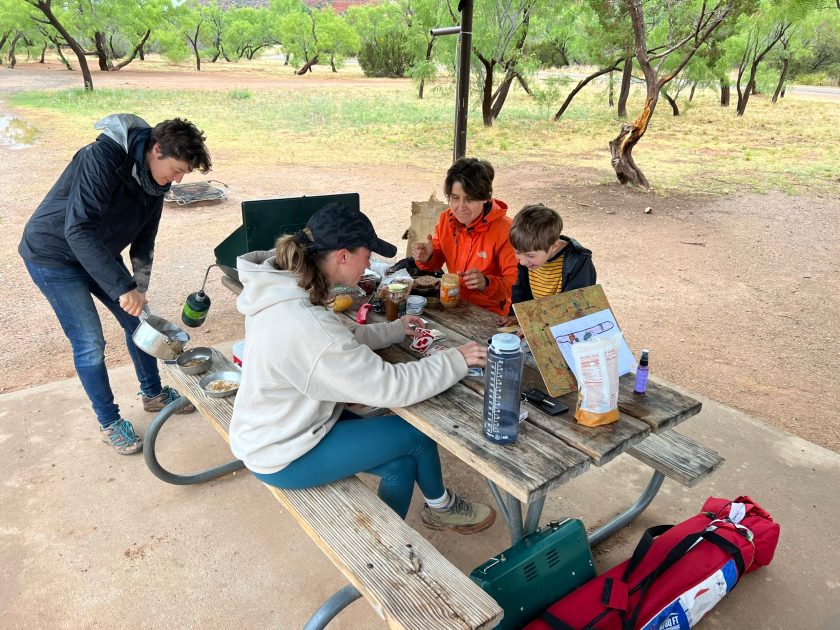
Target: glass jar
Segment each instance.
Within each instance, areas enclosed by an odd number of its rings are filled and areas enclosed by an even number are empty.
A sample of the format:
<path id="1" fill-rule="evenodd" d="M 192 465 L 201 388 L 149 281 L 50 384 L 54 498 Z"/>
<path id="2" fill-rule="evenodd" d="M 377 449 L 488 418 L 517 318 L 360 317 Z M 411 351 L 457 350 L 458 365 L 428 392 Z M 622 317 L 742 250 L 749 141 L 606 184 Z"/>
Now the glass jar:
<path id="1" fill-rule="evenodd" d="M 447 273 L 442 276 L 440 283 L 440 302 L 443 307 L 449 308 L 457 306 L 460 300 L 460 278 L 457 274 Z"/>
<path id="2" fill-rule="evenodd" d="M 408 294 L 408 288 L 405 284 L 397 283 L 392 283 L 388 285 L 388 293 L 385 301 L 386 319 L 389 321 L 394 321 L 405 314 L 406 306 L 406 301 Z"/>

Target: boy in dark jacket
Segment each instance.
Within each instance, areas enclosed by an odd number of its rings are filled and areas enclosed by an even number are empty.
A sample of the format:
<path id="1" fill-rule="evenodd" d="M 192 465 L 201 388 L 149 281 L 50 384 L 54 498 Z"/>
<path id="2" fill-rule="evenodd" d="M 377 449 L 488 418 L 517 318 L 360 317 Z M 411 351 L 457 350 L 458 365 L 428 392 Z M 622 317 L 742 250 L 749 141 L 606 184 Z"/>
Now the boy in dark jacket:
<path id="1" fill-rule="evenodd" d="M 596 281 L 596 272 L 591 259 L 591 251 L 570 237 L 562 236 L 563 220 L 556 211 L 541 204 L 526 205 L 515 217 L 508 236 L 518 261 L 518 276 L 512 292 L 512 304 L 557 294 L 570 290 L 594 285 Z M 517 322 L 512 306 L 509 315 L 498 320 L 500 325 L 511 325 Z"/>
<path id="2" fill-rule="evenodd" d="M 149 282 L 155 241 L 165 195 L 171 184 L 197 168 L 205 174 L 212 166 L 202 132 L 186 119 L 166 120 L 153 128 L 133 114 L 114 114 L 99 121 L 93 126 L 104 131 L 95 141 L 79 150 L 27 223 L 18 249 L 31 277 L 48 300 L 72 346 L 75 368 L 99 422 L 102 438 L 121 454 L 140 452 L 143 440 L 136 435 L 130 422 L 122 418 L 113 397 L 104 360 L 105 343 L 93 296 L 106 306 L 124 329 L 127 347 L 140 384 L 145 411 L 158 411 L 180 395 L 172 388 L 162 387 L 156 359 L 138 349 L 131 340 L 145 302 Z M 133 273 L 129 272 L 120 253 L 128 246 Z M 181 412 L 195 410 L 189 404 Z"/>

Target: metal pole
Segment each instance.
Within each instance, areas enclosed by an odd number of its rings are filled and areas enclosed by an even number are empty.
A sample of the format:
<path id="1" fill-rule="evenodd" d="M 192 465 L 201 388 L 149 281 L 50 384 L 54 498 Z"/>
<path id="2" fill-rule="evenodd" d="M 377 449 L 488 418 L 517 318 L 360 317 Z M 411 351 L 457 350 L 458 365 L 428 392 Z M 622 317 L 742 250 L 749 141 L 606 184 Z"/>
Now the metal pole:
<path id="1" fill-rule="evenodd" d="M 473 0 L 460 0 L 459 9 L 462 14 L 458 53 L 457 88 L 453 162 L 465 155 L 466 151 L 466 144 L 470 77 L 472 27 L 473 19 Z"/>

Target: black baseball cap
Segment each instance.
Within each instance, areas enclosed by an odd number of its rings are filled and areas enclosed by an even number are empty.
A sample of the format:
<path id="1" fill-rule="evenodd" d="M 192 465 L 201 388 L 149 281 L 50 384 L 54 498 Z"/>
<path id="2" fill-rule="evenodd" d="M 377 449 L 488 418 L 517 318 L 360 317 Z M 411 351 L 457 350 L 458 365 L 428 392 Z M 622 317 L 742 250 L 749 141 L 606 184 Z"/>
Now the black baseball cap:
<path id="1" fill-rule="evenodd" d="M 322 251 L 329 251 L 341 249 L 350 249 L 363 246 L 380 255 L 387 258 L 393 258 L 397 253 L 397 247 L 379 238 L 376 234 L 370 219 L 360 211 L 352 208 L 344 203 L 336 202 L 327 205 L 316 212 L 306 224 L 313 236 L 314 242 L 314 249 Z"/>

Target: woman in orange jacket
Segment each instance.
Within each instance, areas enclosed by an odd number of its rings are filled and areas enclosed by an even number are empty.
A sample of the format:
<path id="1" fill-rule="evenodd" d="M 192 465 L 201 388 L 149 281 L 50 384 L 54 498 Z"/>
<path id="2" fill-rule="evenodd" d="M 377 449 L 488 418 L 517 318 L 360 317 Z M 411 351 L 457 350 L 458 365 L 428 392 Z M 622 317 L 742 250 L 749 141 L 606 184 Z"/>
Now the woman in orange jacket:
<path id="1" fill-rule="evenodd" d="M 440 215 L 433 238 L 430 234 L 426 241 L 412 244 L 412 254 L 419 269 L 437 272 L 445 263 L 448 272 L 461 275 L 461 299 L 501 315 L 506 314 L 510 308 L 512 288 L 517 278 L 517 259 L 508 237 L 512 221 L 507 215 L 508 204 L 492 197 L 493 168 L 489 162 L 473 158 L 460 158 L 448 169 L 444 189 L 450 207 Z"/>

